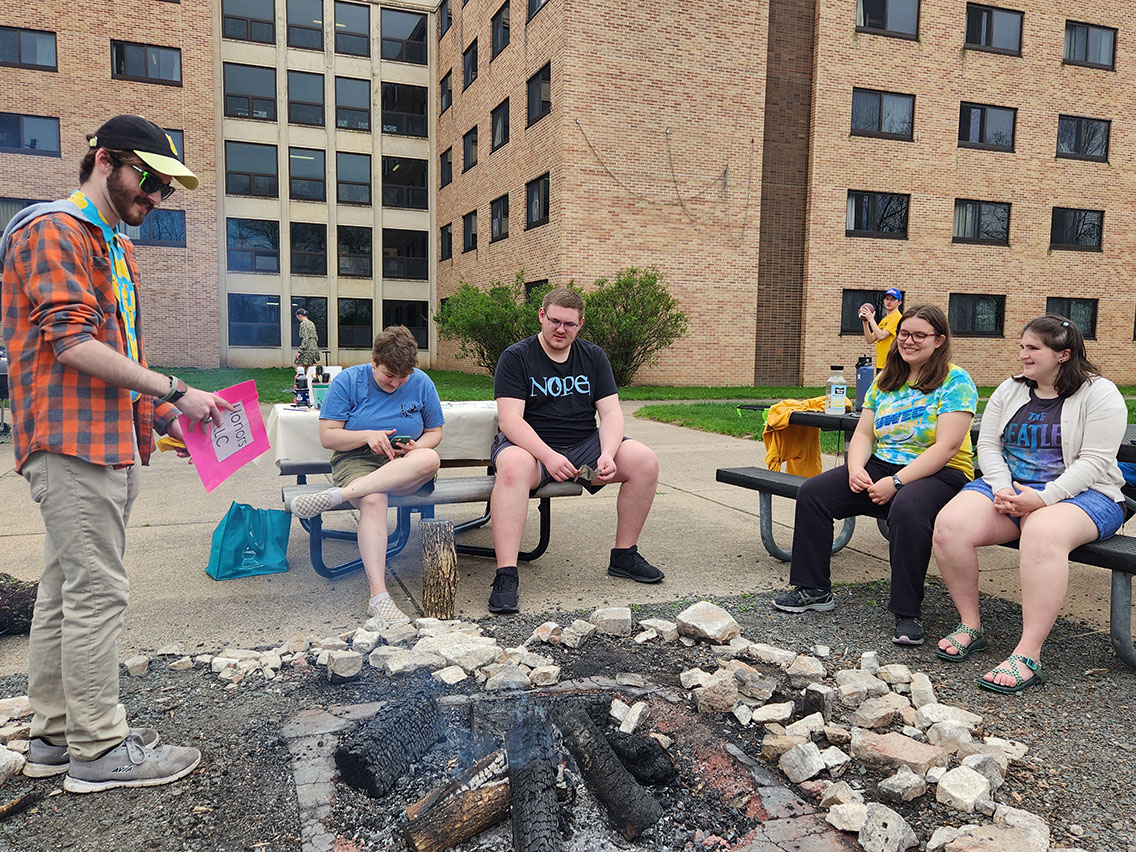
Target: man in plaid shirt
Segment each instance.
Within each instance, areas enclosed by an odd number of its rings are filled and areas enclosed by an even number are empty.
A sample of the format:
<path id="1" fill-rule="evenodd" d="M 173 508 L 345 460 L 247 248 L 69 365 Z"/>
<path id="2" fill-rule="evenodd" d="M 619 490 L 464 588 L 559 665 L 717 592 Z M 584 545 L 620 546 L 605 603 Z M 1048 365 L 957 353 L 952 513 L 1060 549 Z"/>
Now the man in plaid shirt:
<path id="1" fill-rule="evenodd" d="M 146 368 L 136 286 L 139 279 L 132 243 L 114 230 L 120 221 L 135 226 L 173 192 L 172 180 L 191 190 L 199 179 L 180 161 L 171 138 L 155 124 L 139 116 L 123 115 L 110 119 L 92 136 L 80 169 L 80 187 L 68 199 L 24 208 L 9 224 L 0 241 L 0 315 L 11 364 L 11 400 L 16 468 L 27 480 L 45 521 L 45 564 L 40 581 L 29 642 L 29 696 L 34 713 L 26 774 L 37 777 L 67 773 L 63 786 L 72 793 L 163 784 L 187 775 L 201 760 L 198 749 L 159 745 L 156 730 L 130 728 L 118 698 L 118 644 L 129 587 L 123 560 L 126 524 L 138 488 L 138 464 L 146 464 L 153 449 L 153 429 L 181 440 L 178 412 L 204 430 L 230 406 L 223 399 Z"/>

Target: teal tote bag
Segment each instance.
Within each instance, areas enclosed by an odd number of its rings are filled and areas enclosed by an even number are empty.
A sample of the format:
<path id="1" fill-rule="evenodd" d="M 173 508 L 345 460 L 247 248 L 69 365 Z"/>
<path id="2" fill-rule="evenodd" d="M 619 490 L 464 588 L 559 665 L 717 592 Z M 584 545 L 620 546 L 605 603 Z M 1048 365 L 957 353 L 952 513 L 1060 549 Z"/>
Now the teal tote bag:
<path id="1" fill-rule="evenodd" d="M 211 551 L 207 572 L 215 581 L 288 571 L 288 564 L 286 556 L 292 515 L 282 510 L 256 508 L 247 504 L 234 502 L 213 533 Z"/>

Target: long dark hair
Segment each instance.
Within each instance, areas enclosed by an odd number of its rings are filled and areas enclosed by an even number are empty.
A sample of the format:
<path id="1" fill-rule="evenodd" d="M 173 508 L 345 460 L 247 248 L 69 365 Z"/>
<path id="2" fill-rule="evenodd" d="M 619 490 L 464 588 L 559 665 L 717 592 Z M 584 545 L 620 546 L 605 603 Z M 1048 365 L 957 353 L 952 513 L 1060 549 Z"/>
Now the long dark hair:
<path id="1" fill-rule="evenodd" d="M 1058 373 L 1054 386 L 1059 395 L 1068 396 L 1074 393 L 1087 381 L 1101 373 L 1096 365 L 1088 359 L 1082 331 L 1076 323 L 1060 315 L 1048 314 L 1030 321 L 1023 329 L 1021 334 L 1030 333 L 1038 337 L 1045 346 L 1057 353 L 1069 349 L 1070 356 L 1068 360 L 1059 364 Z M 1037 388 L 1037 382 L 1022 375 L 1012 377 L 1031 388 Z"/>
<path id="2" fill-rule="evenodd" d="M 937 337 L 945 337 L 944 343 L 933 351 L 929 360 L 920 370 L 915 387 L 923 393 L 928 393 L 940 387 L 950 371 L 951 343 L 950 327 L 946 316 L 940 308 L 931 304 L 920 304 L 911 307 L 902 314 L 883 369 L 875 382 L 881 391 L 894 391 L 899 389 L 907 382 L 910 367 L 898 352 L 898 333 L 908 319 L 915 318 L 923 319 L 931 325 Z"/>

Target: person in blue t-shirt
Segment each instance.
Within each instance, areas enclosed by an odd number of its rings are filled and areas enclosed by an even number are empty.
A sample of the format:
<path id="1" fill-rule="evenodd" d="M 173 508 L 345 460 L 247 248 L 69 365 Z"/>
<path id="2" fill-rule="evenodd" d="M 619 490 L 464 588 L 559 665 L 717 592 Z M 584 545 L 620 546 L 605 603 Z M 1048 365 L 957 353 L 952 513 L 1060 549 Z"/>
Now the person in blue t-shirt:
<path id="1" fill-rule="evenodd" d="M 289 509 L 300 518 L 309 518 L 347 502 L 359 510 L 358 544 L 370 590 L 368 615 L 383 619 L 389 625 L 409 621 L 389 597 L 385 581 L 387 538 L 388 494 L 405 494 L 414 492 L 433 479 L 441 463 L 436 449 L 442 438 L 443 417 L 438 393 L 428 375 L 416 368 L 418 347 L 415 338 L 405 326 L 390 326 L 375 338 L 371 363 L 352 366 L 338 373 L 329 387 L 320 411 L 319 433 L 322 446 L 334 451 L 331 459 L 333 488 L 295 498 Z"/>

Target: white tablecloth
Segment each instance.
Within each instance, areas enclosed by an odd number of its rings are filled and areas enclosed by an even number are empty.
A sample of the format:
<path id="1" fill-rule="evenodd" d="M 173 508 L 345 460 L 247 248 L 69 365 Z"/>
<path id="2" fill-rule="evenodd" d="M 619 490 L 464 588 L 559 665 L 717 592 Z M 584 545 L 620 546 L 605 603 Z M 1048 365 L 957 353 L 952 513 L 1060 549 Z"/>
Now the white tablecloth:
<path id="1" fill-rule="evenodd" d="M 492 401 L 474 401 L 470 402 L 441 402 L 444 419 L 443 439 L 437 450 L 443 460 L 477 460 L 488 459 L 490 446 L 497 433 L 496 403 Z M 278 460 L 284 458 L 300 461 L 329 460 L 333 451 L 321 447 L 318 431 L 319 410 L 295 409 L 291 405 L 276 404 L 269 414 L 265 424 L 271 450 L 258 458 L 256 463 L 263 468 L 275 472 Z"/>

